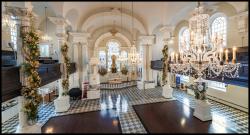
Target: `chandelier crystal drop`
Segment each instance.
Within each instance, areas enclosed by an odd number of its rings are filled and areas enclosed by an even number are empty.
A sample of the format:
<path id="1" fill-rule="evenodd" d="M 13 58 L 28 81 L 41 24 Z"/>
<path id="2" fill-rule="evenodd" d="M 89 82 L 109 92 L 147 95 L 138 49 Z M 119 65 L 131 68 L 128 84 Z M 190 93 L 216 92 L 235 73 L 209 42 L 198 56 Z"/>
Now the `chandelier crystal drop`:
<path id="1" fill-rule="evenodd" d="M 200 80 L 207 77 L 212 78 L 222 75 L 223 77 L 225 76 L 231 78 L 239 77 L 238 70 L 241 63 L 236 63 L 236 49 L 235 47 L 232 49 L 233 55 L 232 63 L 228 59 L 228 49 L 225 50 L 225 60 L 223 60 L 223 39 L 222 35 L 216 33 L 211 35 L 209 27 L 209 15 L 203 13 L 204 10 L 202 6 L 201 8 L 199 2 L 197 6 L 194 11 L 193 17 L 190 18 L 189 23 L 189 27 L 190 37 L 188 42 L 183 36 L 180 44 L 181 50 L 179 53 L 172 53 L 170 57 L 171 57 L 170 61 L 171 73 L 178 73 L 188 75 L 194 71 L 197 71 L 198 79 L 196 80 Z"/>

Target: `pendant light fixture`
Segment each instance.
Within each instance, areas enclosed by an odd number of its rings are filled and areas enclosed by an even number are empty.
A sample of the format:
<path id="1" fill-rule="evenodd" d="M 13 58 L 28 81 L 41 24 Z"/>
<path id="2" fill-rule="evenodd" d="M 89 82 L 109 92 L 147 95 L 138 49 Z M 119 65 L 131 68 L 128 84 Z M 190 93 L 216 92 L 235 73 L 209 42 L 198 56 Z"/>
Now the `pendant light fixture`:
<path id="1" fill-rule="evenodd" d="M 132 3 L 132 32 L 131 30 L 132 34 L 132 37 L 133 41 L 132 46 L 129 53 L 128 58 L 129 56 L 129 63 L 133 66 L 137 65 L 137 64 L 141 63 L 141 61 L 139 53 L 138 54 L 135 46 L 134 33 L 134 23 L 133 8 L 133 1 Z"/>
<path id="2" fill-rule="evenodd" d="M 47 42 L 51 41 L 51 36 L 50 38 L 47 34 L 47 8 L 45 5 L 45 20 L 46 18 L 45 22 L 46 20 L 45 25 L 45 33 L 43 37 L 42 35 L 42 40 Z"/>
<path id="3" fill-rule="evenodd" d="M 8 9 L 11 8 L 7 6 L 7 2 L 4 3 L 5 10 L 4 14 L 2 16 L 2 26 L 6 26 L 7 27 L 12 28 L 16 27 L 16 24 L 14 20 L 12 20 L 14 19 L 10 17 L 12 16 L 8 13 Z"/>

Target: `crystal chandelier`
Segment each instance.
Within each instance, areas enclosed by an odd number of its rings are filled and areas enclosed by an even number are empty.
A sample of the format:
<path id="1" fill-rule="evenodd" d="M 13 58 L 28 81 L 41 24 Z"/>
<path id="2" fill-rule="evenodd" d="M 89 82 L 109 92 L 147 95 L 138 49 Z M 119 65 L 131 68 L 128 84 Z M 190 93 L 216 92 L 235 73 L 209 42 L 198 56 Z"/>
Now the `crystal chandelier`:
<path id="1" fill-rule="evenodd" d="M 11 8 L 7 6 L 7 2 L 6 1 L 4 7 L 5 5 L 5 12 L 2 16 L 2 26 L 8 27 L 11 28 L 15 28 L 16 26 L 16 24 L 14 20 L 12 19 L 15 19 L 10 17 L 12 16 L 8 13 L 8 9 Z"/>
<path id="2" fill-rule="evenodd" d="M 46 13 L 47 9 L 46 11 L 47 7 L 45 7 L 45 14 L 46 24 L 45 28 L 46 26 L 45 33 L 42 37 L 42 40 L 45 41 L 49 42 L 51 39 L 52 38 L 47 35 L 47 11 Z"/>
<path id="3" fill-rule="evenodd" d="M 199 78 L 197 80 L 198 82 L 204 80 L 202 79 L 207 77 L 212 78 L 222 75 L 222 79 L 224 79 L 224 76 L 231 78 L 239 77 L 238 72 L 239 67 L 241 63 L 236 63 L 236 47 L 233 48 L 233 58 L 231 63 L 228 59 L 228 50 L 225 50 L 225 62 L 223 59 L 223 38 L 220 34 L 215 34 L 211 35 L 209 28 L 209 15 L 203 13 L 203 7 L 200 7 L 200 5 L 198 2 L 198 7 L 194 11 L 194 16 L 190 18 L 189 23 L 189 27 L 190 37 L 189 41 L 182 38 L 180 47 L 182 48 L 180 52 L 175 54 L 173 52 L 170 57 L 170 65 L 172 73 L 178 73 L 186 75 L 190 75 L 190 73 L 194 73 L 195 70 Z"/>
<path id="4" fill-rule="evenodd" d="M 138 53 L 137 52 L 135 45 L 135 39 L 133 42 L 132 48 L 131 46 L 130 51 L 128 55 L 129 62 L 132 66 L 135 65 L 142 63 L 141 62 L 140 54 Z M 132 33 L 133 31 L 134 25 L 133 10 L 133 1 L 132 3 Z M 134 39 L 133 33 L 132 36 Z"/>

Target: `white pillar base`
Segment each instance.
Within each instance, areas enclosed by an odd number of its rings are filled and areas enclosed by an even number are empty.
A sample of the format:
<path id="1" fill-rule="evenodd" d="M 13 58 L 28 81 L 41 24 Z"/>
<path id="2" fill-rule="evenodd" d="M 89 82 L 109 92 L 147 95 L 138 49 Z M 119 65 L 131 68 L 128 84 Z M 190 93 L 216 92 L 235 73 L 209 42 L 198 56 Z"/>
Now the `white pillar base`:
<path id="1" fill-rule="evenodd" d="M 41 128 L 42 126 L 40 124 L 36 123 L 35 125 L 22 127 L 18 125 L 17 128 L 16 132 L 14 133 L 41 133 Z"/>
<path id="2" fill-rule="evenodd" d="M 187 88 L 187 94 L 189 94 L 195 96 L 194 91 L 191 89 Z"/>
<path id="3" fill-rule="evenodd" d="M 68 111 L 68 110 L 70 106 L 70 100 L 69 102 L 70 97 L 67 95 L 68 96 L 60 96 L 56 99 L 54 101 L 55 108 L 55 112 L 63 112 Z"/>
<path id="4" fill-rule="evenodd" d="M 172 94 L 173 90 L 172 86 L 171 88 L 169 84 L 167 84 L 163 86 L 162 89 L 162 96 L 165 98 L 173 98 Z"/>
<path id="5" fill-rule="evenodd" d="M 211 109 L 211 104 L 206 101 L 200 100 L 196 100 L 196 106 L 194 110 L 194 114 L 193 115 L 202 121 L 207 121 L 212 120 Z"/>
<path id="6" fill-rule="evenodd" d="M 141 90 L 145 89 L 144 88 L 144 83 L 141 81 L 137 81 L 137 88 Z"/>
<path id="7" fill-rule="evenodd" d="M 88 90 L 87 93 L 87 99 L 96 99 L 100 98 L 100 90 Z"/>
<path id="8" fill-rule="evenodd" d="M 152 83 L 145 83 L 145 89 L 150 89 L 155 88 L 155 83 L 154 82 Z"/>

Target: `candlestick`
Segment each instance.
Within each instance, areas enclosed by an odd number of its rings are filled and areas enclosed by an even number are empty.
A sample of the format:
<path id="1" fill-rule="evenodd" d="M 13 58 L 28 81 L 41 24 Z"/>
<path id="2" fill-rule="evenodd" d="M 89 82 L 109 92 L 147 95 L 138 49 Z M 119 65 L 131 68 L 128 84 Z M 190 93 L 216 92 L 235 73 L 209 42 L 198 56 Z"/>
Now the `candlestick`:
<path id="1" fill-rule="evenodd" d="M 221 47 L 220 52 L 220 61 L 222 61 L 223 53 L 223 49 Z"/>
<path id="2" fill-rule="evenodd" d="M 228 64 L 228 49 L 226 49 L 225 52 L 226 61 Z"/>

